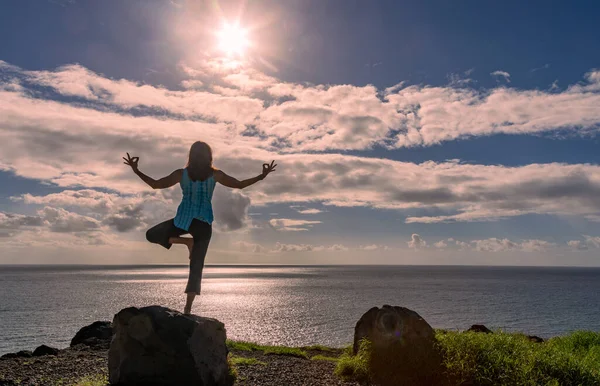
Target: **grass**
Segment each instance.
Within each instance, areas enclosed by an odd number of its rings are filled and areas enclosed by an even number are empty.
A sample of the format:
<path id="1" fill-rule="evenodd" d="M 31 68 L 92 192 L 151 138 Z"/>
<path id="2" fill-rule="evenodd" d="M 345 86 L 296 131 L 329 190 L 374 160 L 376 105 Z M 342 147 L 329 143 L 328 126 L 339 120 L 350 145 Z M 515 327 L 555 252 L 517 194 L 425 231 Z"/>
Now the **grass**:
<path id="1" fill-rule="evenodd" d="M 105 375 L 101 374 L 98 374 L 94 375 L 88 376 L 81 378 L 74 383 L 74 386 L 106 386 L 108 383 L 108 377 Z"/>
<path id="2" fill-rule="evenodd" d="M 321 345 L 309 345 L 311 346 L 306 346 L 300 347 L 304 350 L 311 351 L 319 351 L 329 352 L 333 352 L 337 351 L 333 348 Z"/>
<path id="3" fill-rule="evenodd" d="M 499 332 L 491 334 L 485 334 L 469 332 L 437 332 L 437 338 L 444 357 L 444 365 L 446 376 L 457 384 L 472 382 L 477 385 L 600 385 L 600 333 L 580 331 L 566 336 L 553 338 L 543 343 L 530 342 L 523 334 L 511 334 Z"/>
<path id="4" fill-rule="evenodd" d="M 335 374 L 344 380 L 355 380 L 361 382 L 366 382 L 370 379 L 369 362 L 369 358 L 371 354 L 371 345 L 369 341 L 364 339 L 359 342 L 359 349 L 357 354 L 353 355 L 351 346 L 347 347 L 339 358 L 335 370 Z"/>
<path id="5" fill-rule="evenodd" d="M 301 358 L 308 359 L 308 355 L 305 350 L 300 348 L 281 346 L 273 346 L 261 345 L 249 342 L 239 341 L 232 341 L 228 340 L 227 345 L 230 350 L 247 351 L 262 351 L 266 355 L 280 355 L 297 357 Z"/>
<path id="6" fill-rule="evenodd" d="M 465 384 L 483 386 L 502 385 L 547 386 L 572 385 L 600 386 L 600 333 L 583 331 L 575 332 L 566 336 L 553 338 L 543 343 L 533 343 L 525 335 L 499 332 L 488 334 L 469 332 L 454 332 L 437 330 L 436 334 L 438 345 L 443 355 L 443 375 L 449 385 L 460 385 Z M 365 340 L 360 343 L 360 349 L 356 356 L 352 355 L 351 347 L 347 347 L 337 363 L 335 373 L 344 380 L 368 381 L 371 377 L 369 366 L 370 350 L 370 343 Z"/>
<path id="7" fill-rule="evenodd" d="M 266 363 L 258 360 L 255 358 L 248 358 L 242 357 L 232 356 L 230 362 L 231 364 L 236 365 L 266 365 Z"/>

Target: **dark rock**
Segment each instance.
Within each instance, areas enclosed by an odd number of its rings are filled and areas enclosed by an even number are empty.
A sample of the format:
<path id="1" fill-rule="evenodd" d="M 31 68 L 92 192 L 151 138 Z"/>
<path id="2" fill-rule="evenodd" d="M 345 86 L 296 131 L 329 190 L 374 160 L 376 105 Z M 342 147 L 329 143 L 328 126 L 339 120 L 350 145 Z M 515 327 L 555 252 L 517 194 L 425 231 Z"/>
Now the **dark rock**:
<path id="1" fill-rule="evenodd" d="M 493 331 L 489 329 L 484 325 L 474 324 L 476 325 L 472 325 L 467 331 L 473 332 L 488 333 L 493 333 Z"/>
<path id="2" fill-rule="evenodd" d="M 82 328 L 78 331 L 71 341 L 70 346 L 75 346 L 79 344 L 92 345 L 104 345 L 108 347 L 112 338 L 113 333 L 111 325 L 111 322 L 105 321 L 97 321 Z"/>
<path id="3" fill-rule="evenodd" d="M 543 338 L 533 335 L 527 335 L 527 338 L 531 341 L 537 343 L 543 343 L 545 340 Z"/>
<path id="4" fill-rule="evenodd" d="M 366 338 L 371 342 L 370 369 L 373 383 L 381 385 L 426 385 L 439 384 L 441 377 L 441 365 L 442 357 L 436 343 L 435 332 L 427 322 L 416 312 L 403 307 L 385 305 L 381 308 L 375 307 L 366 312 L 356 324 L 355 329 L 353 352 L 357 354 L 361 339 Z"/>
<path id="5" fill-rule="evenodd" d="M 4 359 L 19 358 L 27 358 L 32 357 L 33 353 L 31 351 L 27 350 L 23 350 L 15 353 L 8 353 L 3 355 L 0 358 Z"/>
<path id="6" fill-rule="evenodd" d="M 158 306 L 151 306 L 138 309 L 133 307 L 124 309 L 115 315 L 113 323 L 115 333 L 108 354 L 109 380 L 111 384 L 128 385 L 162 385 L 229 386 L 234 384 L 227 360 L 226 332 L 223 324 L 217 320 L 193 315 L 184 315 L 176 311 Z"/>
<path id="7" fill-rule="evenodd" d="M 45 345 L 41 345 L 34 350 L 32 354 L 34 356 L 57 355 L 58 355 L 59 349 L 51 347 Z"/>

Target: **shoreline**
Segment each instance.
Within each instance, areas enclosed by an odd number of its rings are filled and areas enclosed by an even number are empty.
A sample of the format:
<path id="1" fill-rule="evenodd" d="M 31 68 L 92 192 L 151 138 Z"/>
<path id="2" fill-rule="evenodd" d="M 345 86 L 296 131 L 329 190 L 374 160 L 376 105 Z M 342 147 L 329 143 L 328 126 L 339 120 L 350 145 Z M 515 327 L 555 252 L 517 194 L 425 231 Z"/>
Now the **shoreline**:
<path id="1" fill-rule="evenodd" d="M 227 344 L 231 366 L 236 376 L 235 385 L 273 385 L 284 384 L 289 386 L 310 385 L 357 386 L 362 384 L 353 378 L 340 375 L 338 367 L 343 361 L 347 371 L 348 362 L 351 345 L 344 348 L 335 348 L 319 345 L 295 347 L 262 345 L 248 342 L 228 340 Z M 34 356 L 31 352 L 15 357 L 0 356 L 0 386 L 64 385 L 85 386 L 104 386 L 108 384 L 108 351 L 110 339 L 87 338 L 83 335 L 82 342 L 54 352 L 50 350 L 44 355 Z M 600 332 L 575 331 L 570 336 L 558 337 L 545 340 L 519 333 L 505 333 L 501 331 L 492 331 L 481 325 L 473 325 L 470 329 L 461 331 L 435 330 L 438 339 L 450 361 L 450 370 L 454 362 L 462 363 L 461 357 L 466 346 L 471 345 L 471 349 L 484 351 L 510 348 L 503 354 L 515 357 L 513 362 L 518 363 L 523 352 L 539 350 L 542 359 L 551 358 L 545 351 L 556 345 L 554 341 L 581 341 L 582 337 L 592 340 L 588 349 L 592 352 L 600 347 Z M 576 361 L 582 360 L 575 352 L 580 349 L 575 346 L 573 353 L 565 352 L 561 353 Z M 556 366 L 555 371 L 567 371 L 571 374 L 571 369 L 562 369 L 563 364 L 550 362 L 552 366 Z M 600 369 L 592 370 L 591 377 L 597 377 L 600 386 Z M 486 368 L 490 367 L 488 362 L 477 365 Z M 500 366 L 505 366 L 507 362 L 500 360 Z M 475 365 L 463 363 L 460 367 Z M 350 364 L 351 375 L 355 365 Z M 97 329 L 93 334 L 100 335 Z M 82 328 L 80 332 L 92 325 Z"/>

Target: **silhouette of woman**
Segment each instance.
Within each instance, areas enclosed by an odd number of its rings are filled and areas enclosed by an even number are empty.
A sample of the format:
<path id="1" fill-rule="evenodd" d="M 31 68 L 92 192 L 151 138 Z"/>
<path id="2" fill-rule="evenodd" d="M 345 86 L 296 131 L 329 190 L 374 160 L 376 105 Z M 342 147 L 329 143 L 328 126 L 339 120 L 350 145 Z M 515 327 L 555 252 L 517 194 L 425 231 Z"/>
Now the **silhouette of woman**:
<path id="1" fill-rule="evenodd" d="M 149 229 L 146 234 L 147 240 L 169 249 L 172 244 L 184 244 L 189 248 L 190 268 L 189 277 L 185 291 L 187 297 L 184 309 L 184 314 L 190 314 L 193 301 L 200 292 L 202 274 L 205 258 L 212 233 L 213 212 L 211 200 L 216 182 L 231 188 L 242 189 L 264 179 L 267 175 L 275 170 L 276 165 L 273 160 L 270 164 L 265 163 L 261 174 L 252 178 L 240 181 L 213 167 L 212 151 L 209 145 L 198 140 L 191 146 L 188 162 L 185 168 L 176 170 L 166 177 L 156 180 L 142 173 L 138 168 L 139 157 L 131 157 L 127 152 L 127 158 L 123 157 L 125 161 L 142 180 L 154 189 L 164 189 L 179 183 L 183 193 L 183 197 L 174 218 L 161 223 Z M 187 233 L 191 234 L 192 238 L 180 237 Z"/>

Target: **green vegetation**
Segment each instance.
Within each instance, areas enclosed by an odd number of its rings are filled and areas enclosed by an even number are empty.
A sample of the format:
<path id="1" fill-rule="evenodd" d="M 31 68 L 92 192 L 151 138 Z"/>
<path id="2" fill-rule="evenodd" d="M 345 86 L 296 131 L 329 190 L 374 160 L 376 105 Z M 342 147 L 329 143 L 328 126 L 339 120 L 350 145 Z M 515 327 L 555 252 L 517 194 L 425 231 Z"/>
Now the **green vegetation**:
<path id="1" fill-rule="evenodd" d="M 500 332 L 489 334 L 466 332 L 437 332 L 437 338 L 444 357 L 444 365 L 447 377 L 452 380 L 453 384 L 471 383 L 480 385 L 600 385 L 600 333 L 580 331 L 563 337 L 557 337 L 543 343 L 533 343 L 523 334 L 509 334 Z"/>
<path id="2" fill-rule="evenodd" d="M 543 343 L 532 342 L 524 334 L 510 334 L 499 331 L 492 334 L 469 332 L 454 332 L 437 330 L 436 335 L 439 347 L 443 355 L 443 365 L 444 377 L 449 385 L 460 385 L 464 384 L 484 386 L 499 385 L 544 385 L 548 386 L 573 385 L 600 386 L 600 333 L 583 331 L 575 332 L 566 336 L 553 338 Z M 349 346 L 339 359 L 335 370 L 336 374 L 346 380 L 368 381 L 370 377 L 369 365 L 370 349 L 368 341 L 362 341 L 357 355 L 353 356 Z"/>
<path id="3" fill-rule="evenodd" d="M 102 374 L 98 374 L 94 375 L 88 376 L 81 378 L 74 383 L 74 386 L 104 386 L 108 384 L 108 379 L 106 375 Z"/>
<path id="4" fill-rule="evenodd" d="M 227 360 L 229 371 L 229 376 L 235 381 L 238 377 L 239 375 L 237 369 L 234 364 L 233 361 L 233 357 L 230 353 L 229 355 L 228 353 Z"/>
<path id="5" fill-rule="evenodd" d="M 273 346 L 261 345 L 249 342 L 237 341 L 232 341 L 228 340 L 227 345 L 230 350 L 247 351 L 262 351 L 266 355 L 280 355 L 291 356 L 308 359 L 308 354 L 303 349 L 299 348 L 290 347 L 282 346 Z"/>
<path id="6" fill-rule="evenodd" d="M 280 355 L 297 357 L 301 358 L 308 359 L 308 354 L 303 350 L 299 348 L 288 347 L 282 346 L 272 346 L 264 349 L 263 351 L 265 355 Z"/>
<path id="7" fill-rule="evenodd" d="M 336 349 L 321 345 L 310 345 L 312 346 L 308 346 L 300 347 L 304 350 L 311 351 L 317 351 L 334 352 L 337 350 Z"/>
<path id="8" fill-rule="evenodd" d="M 328 361 L 337 362 L 339 358 L 327 356 L 321 355 L 315 355 L 310 358 L 310 360 L 317 360 Z"/>
<path id="9" fill-rule="evenodd" d="M 257 345 L 259 344 L 249 342 L 241 341 L 237 341 L 227 340 L 227 343 L 226 341 L 227 346 L 230 350 L 247 351 L 262 351 L 265 346 Z"/>
<path id="10" fill-rule="evenodd" d="M 362 339 L 359 344 L 359 349 L 357 355 L 353 355 L 352 350 L 352 345 L 345 348 L 343 353 L 338 360 L 335 370 L 336 375 L 345 380 L 355 380 L 361 382 L 366 382 L 370 379 L 369 360 L 371 353 L 371 343 L 366 339 Z"/>
<path id="11" fill-rule="evenodd" d="M 230 360 L 230 363 L 234 365 L 266 365 L 266 363 L 258 360 L 255 358 L 248 358 L 242 357 L 232 356 Z"/>

